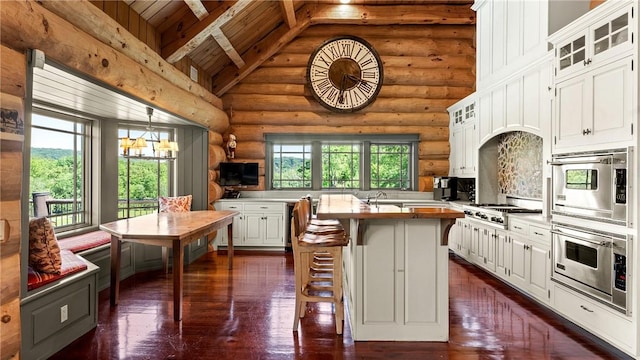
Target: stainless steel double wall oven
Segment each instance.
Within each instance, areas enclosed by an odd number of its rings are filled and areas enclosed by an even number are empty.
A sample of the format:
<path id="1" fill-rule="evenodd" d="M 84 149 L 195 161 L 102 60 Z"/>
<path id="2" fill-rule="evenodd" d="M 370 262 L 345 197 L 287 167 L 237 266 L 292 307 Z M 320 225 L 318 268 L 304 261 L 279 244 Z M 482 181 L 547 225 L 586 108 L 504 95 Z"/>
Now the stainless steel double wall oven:
<path id="1" fill-rule="evenodd" d="M 610 306 L 628 315 L 630 311 L 631 291 L 631 284 L 628 280 L 631 274 L 632 237 L 623 230 L 634 225 L 627 199 L 631 199 L 633 188 L 632 173 L 629 167 L 632 162 L 633 148 L 597 152 L 565 154 L 554 156 L 551 164 L 553 168 L 552 174 L 553 264 L 552 280 L 577 290 Z M 577 217 L 580 221 L 566 221 Z M 605 223 L 613 226 L 599 226 Z"/>

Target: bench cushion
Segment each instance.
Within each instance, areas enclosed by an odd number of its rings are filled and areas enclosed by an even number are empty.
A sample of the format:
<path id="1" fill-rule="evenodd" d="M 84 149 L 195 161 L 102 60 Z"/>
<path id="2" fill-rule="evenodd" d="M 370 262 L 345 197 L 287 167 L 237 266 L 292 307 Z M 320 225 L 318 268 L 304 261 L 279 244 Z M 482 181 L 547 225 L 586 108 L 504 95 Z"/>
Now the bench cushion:
<path id="1" fill-rule="evenodd" d="M 59 274 L 44 273 L 36 271 L 30 265 L 28 268 L 28 290 L 32 290 L 58 280 L 67 276 L 87 269 L 87 265 L 83 259 L 73 253 L 69 250 L 61 250 L 60 253 L 62 259 L 61 266 L 61 270 Z"/>
<path id="2" fill-rule="evenodd" d="M 111 238 L 110 234 L 101 230 L 91 232 L 66 238 L 57 240 L 61 249 L 65 249 L 75 253 L 94 248 L 111 242 Z"/>

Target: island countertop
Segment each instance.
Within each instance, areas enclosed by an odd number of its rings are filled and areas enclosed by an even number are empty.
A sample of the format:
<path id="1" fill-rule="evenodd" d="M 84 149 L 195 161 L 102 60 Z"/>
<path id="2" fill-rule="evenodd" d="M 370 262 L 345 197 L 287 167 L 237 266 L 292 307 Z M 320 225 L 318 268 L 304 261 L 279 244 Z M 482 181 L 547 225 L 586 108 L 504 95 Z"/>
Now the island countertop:
<path id="1" fill-rule="evenodd" d="M 327 194 L 321 195 L 316 213 L 318 219 L 448 219 L 465 218 L 464 212 L 454 210 L 447 208 L 437 208 L 431 207 L 419 208 L 408 208 L 382 204 L 379 205 L 369 204 L 350 194 Z"/>

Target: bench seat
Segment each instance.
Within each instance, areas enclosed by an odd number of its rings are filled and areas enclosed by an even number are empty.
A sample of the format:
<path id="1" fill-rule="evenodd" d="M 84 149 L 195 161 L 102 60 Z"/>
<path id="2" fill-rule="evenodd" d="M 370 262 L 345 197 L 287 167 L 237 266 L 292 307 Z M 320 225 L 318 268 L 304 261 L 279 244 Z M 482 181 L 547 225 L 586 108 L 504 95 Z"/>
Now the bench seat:
<path id="1" fill-rule="evenodd" d="M 91 249 L 110 243 L 111 239 L 110 233 L 100 230 L 90 232 L 61 239 L 57 240 L 61 250 L 66 249 L 74 253 L 84 252 Z"/>
<path id="2" fill-rule="evenodd" d="M 39 272 L 28 266 L 28 290 L 33 290 L 66 277 L 70 275 L 87 269 L 87 263 L 80 257 L 69 250 L 64 249 L 60 251 L 62 261 L 60 274 L 52 274 Z"/>

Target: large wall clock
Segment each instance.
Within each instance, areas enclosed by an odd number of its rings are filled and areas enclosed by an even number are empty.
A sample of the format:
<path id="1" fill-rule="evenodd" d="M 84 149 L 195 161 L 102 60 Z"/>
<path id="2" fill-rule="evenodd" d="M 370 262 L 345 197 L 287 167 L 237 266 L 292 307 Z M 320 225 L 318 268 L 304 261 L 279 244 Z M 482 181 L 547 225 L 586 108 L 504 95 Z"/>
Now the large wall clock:
<path id="1" fill-rule="evenodd" d="M 307 69 L 307 79 L 312 95 L 320 104 L 331 111 L 342 112 L 353 112 L 363 109 L 374 101 L 380 90 L 383 82 L 383 68 L 381 59 L 373 47 L 363 39 L 353 36 L 340 36 L 328 40 L 318 47 L 310 56 Z"/>

